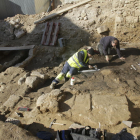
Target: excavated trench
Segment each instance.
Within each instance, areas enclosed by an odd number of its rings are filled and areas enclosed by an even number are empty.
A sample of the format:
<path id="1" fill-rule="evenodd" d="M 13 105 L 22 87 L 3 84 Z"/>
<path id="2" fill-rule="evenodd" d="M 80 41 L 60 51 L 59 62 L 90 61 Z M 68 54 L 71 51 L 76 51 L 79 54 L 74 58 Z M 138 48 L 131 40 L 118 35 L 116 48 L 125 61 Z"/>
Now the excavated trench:
<path id="1" fill-rule="evenodd" d="M 8 68 L 12 66 L 14 66 L 18 67 L 18 64 L 20 64 L 24 62 L 29 56 L 29 50 L 22 50 L 18 51 L 1 51 L 0 54 L 0 72 L 4 71 Z"/>

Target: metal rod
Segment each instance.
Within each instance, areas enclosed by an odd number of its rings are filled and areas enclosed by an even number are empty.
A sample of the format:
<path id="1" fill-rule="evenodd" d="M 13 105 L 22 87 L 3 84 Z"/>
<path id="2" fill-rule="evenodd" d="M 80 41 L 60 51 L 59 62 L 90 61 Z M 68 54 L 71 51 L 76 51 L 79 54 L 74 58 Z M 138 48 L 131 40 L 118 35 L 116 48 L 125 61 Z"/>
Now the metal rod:
<path id="1" fill-rule="evenodd" d="M 95 70 L 87 70 L 77 71 L 80 72 L 93 72 L 101 70 L 99 69 Z"/>

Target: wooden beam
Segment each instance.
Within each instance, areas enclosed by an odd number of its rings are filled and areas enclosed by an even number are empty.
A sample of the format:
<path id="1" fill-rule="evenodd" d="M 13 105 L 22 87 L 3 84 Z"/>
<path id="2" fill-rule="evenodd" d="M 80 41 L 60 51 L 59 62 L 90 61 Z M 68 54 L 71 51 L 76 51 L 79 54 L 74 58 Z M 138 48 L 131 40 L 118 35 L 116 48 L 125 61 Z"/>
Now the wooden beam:
<path id="1" fill-rule="evenodd" d="M 0 51 L 14 50 L 21 50 L 30 49 L 34 48 L 35 45 L 28 45 L 30 46 L 25 46 L 11 47 L 0 47 Z"/>
<path id="2" fill-rule="evenodd" d="M 53 13 L 45 17 L 34 22 L 34 24 L 37 24 L 52 18 L 56 16 L 57 16 L 62 13 L 67 12 L 67 11 L 79 6 L 87 3 L 93 0 L 85 0 L 69 7 L 59 11 L 55 13 Z"/>

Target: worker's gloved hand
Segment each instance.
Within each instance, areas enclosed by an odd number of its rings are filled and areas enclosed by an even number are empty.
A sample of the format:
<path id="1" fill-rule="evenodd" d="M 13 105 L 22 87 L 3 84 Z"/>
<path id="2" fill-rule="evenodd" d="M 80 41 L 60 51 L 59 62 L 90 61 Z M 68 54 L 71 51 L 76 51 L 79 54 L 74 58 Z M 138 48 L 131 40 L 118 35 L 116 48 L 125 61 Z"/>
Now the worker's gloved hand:
<path id="1" fill-rule="evenodd" d="M 94 66 L 88 65 L 89 69 L 92 69 L 93 67 Z"/>
<path id="2" fill-rule="evenodd" d="M 121 60 L 125 60 L 125 58 L 124 57 L 120 57 Z"/>
<path id="3" fill-rule="evenodd" d="M 109 56 L 107 54 L 105 57 L 107 62 L 109 62 Z"/>

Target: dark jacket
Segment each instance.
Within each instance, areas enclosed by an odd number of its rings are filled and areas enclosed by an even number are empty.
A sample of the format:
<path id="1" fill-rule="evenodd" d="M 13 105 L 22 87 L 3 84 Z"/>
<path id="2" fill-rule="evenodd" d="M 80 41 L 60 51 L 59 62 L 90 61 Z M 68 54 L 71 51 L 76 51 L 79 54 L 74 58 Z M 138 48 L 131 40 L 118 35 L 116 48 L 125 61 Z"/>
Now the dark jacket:
<path id="1" fill-rule="evenodd" d="M 85 63 L 84 60 L 84 52 L 83 51 L 79 51 L 78 54 L 78 59 L 80 64 L 84 67 L 88 67 L 88 64 L 90 63 Z M 88 59 L 88 54 L 87 57 L 86 59 Z"/>
<path id="2" fill-rule="evenodd" d="M 118 41 L 118 45 L 117 43 L 116 49 L 118 56 L 121 57 L 120 49 L 119 40 L 116 38 L 112 36 L 105 36 L 107 37 L 103 37 L 100 41 L 100 44 L 104 45 L 103 46 L 103 51 L 104 55 L 108 55 L 108 48 L 112 48 L 113 46 L 111 44 L 114 39 L 117 39 Z"/>

